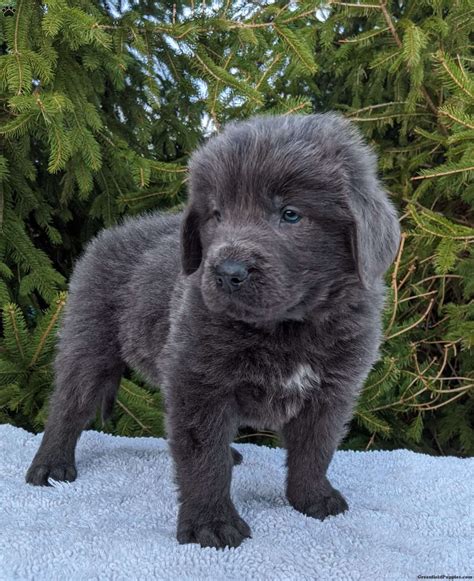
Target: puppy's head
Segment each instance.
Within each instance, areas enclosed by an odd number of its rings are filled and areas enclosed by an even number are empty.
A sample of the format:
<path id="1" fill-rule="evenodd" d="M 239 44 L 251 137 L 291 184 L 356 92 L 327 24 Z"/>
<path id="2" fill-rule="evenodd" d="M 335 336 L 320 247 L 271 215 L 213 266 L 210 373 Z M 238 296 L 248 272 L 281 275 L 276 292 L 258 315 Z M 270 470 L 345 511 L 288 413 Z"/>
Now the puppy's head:
<path id="1" fill-rule="evenodd" d="M 398 248 L 400 232 L 396 213 L 377 180 L 375 157 L 349 122 L 334 114 L 304 116 L 259 117 L 230 125 L 219 135 L 211 139 L 194 154 L 190 163 L 190 197 L 182 228 L 182 261 L 184 274 L 199 276 L 203 298 L 209 309 L 244 321 L 257 322 L 300 319 L 344 285 L 361 285 L 368 288 L 378 281 L 392 262 Z"/>

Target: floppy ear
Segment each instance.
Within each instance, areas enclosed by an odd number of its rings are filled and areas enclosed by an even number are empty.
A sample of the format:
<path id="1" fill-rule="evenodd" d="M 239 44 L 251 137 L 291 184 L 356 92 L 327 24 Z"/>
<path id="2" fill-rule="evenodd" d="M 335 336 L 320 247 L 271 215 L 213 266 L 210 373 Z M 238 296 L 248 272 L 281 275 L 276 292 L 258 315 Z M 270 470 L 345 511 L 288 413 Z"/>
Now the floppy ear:
<path id="1" fill-rule="evenodd" d="M 370 192 L 353 191 L 347 200 L 353 219 L 351 237 L 353 254 L 359 278 L 364 288 L 369 289 L 375 281 L 384 275 L 396 256 L 400 241 L 400 228 L 397 213 L 394 207 L 374 177 L 369 182 L 372 187 Z"/>
<path id="2" fill-rule="evenodd" d="M 186 275 L 190 275 L 199 268 L 202 258 L 202 247 L 199 230 L 199 224 L 200 220 L 197 212 L 192 207 L 188 207 L 185 213 L 181 227 L 181 259 L 183 271 Z"/>

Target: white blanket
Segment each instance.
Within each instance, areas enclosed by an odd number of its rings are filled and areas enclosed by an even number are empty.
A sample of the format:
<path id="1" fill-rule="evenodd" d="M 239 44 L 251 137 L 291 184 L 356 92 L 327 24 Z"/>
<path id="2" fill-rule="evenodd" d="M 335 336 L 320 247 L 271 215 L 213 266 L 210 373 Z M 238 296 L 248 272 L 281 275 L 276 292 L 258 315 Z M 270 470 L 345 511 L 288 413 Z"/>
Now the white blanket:
<path id="1" fill-rule="evenodd" d="M 166 441 L 162 439 L 115 437 L 91 431 L 82 434 L 77 451 L 78 479 L 73 483 L 54 483 L 54 487 L 33 487 L 24 483 L 24 474 L 42 438 L 6 424 L 0 428 L 0 578 L 44 581 L 85 579 L 110 580 L 281 580 L 415 580 L 418 576 L 473 575 L 473 477 L 474 459 L 438 458 L 402 450 L 390 452 L 337 452 L 329 470 L 331 481 L 346 497 L 350 506 L 349 512 L 320 522 L 297 512 L 290 507 L 284 495 L 284 451 L 248 444 L 236 445 L 244 457 L 244 463 L 234 469 L 232 492 L 237 509 L 252 528 L 253 537 L 236 549 L 219 550 L 191 545 L 180 546 L 175 539 L 177 507 L 172 464 Z"/>

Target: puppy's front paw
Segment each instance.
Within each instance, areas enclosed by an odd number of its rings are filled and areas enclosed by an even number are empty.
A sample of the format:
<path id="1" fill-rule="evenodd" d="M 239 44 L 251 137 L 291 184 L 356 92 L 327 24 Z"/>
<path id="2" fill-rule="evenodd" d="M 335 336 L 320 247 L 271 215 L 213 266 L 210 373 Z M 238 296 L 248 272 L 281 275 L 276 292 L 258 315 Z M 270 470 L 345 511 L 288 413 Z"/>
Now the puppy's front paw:
<path id="1" fill-rule="evenodd" d="M 304 504 L 296 502 L 291 503 L 296 510 L 306 515 L 323 521 L 327 516 L 334 516 L 347 511 L 349 507 L 346 500 L 337 489 L 332 488 L 332 489 L 314 497 L 311 501 Z"/>
<path id="2" fill-rule="evenodd" d="M 75 480 L 77 475 L 77 472 L 74 464 L 63 462 L 55 462 L 39 463 L 33 462 L 28 470 L 25 478 L 27 483 L 38 486 L 50 486 L 48 479 L 50 478 L 57 481 L 66 481 L 71 482 Z"/>
<path id="3" fill-rule="evenodd" d="M 349 507 L 346 500 L 338 490 L 333 489 L 329 495 L 325 495 L 318 498 L 306 509 L 305 514 L 323 521 L 327 516 L 333 516 L 347 511 Z"/>
<path id="4" fill-rule="evenodd" d="M 197 543 L 204 547 L 213 547 L 218 548 L 233 547 L 237 547 L 242 543 L 245 538 L 251 538 L 251 529 L 244 520 L 234 511 L 231 511 L 235 514 L 213 514 L 205 515 L 201 514 L 193 519 L 186 519 L 180 518 L 177 534 L 177 539 L 180 544 Z"/>

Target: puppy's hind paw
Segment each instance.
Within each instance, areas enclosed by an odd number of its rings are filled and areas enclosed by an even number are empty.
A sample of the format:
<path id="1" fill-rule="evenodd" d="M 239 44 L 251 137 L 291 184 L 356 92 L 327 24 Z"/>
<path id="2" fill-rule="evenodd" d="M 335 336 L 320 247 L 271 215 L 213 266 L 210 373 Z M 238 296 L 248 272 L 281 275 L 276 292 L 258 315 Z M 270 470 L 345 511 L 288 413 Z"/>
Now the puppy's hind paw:
<path id="1" fill-rule="evenodd" d="M 39 463 L 33 463 L 28 470 L 25 478 L 27 483 L 38 486 L 50 486 L 48 479 L 50 478 L 57 481 L 62 481 L 73 482 L 77 476 L 77 472 L 75 467 L 73 464 L 62 462 L 50 463 L 45 464 Z"/>

